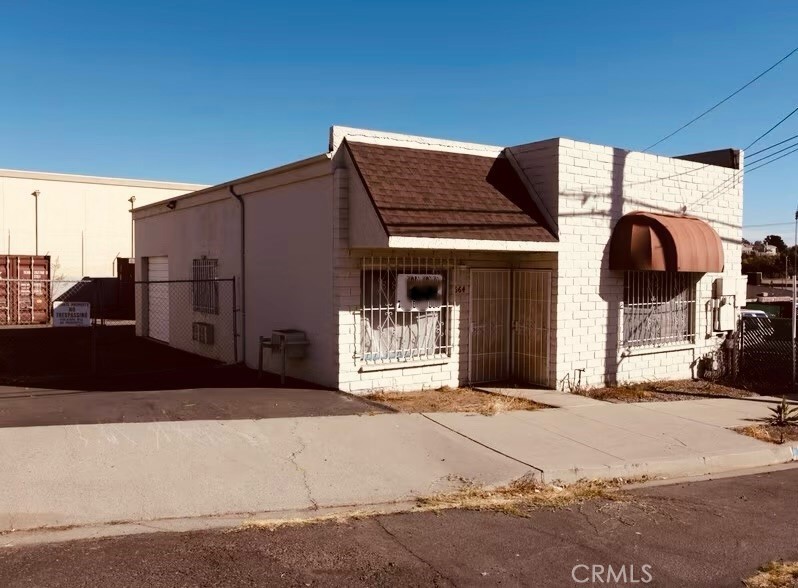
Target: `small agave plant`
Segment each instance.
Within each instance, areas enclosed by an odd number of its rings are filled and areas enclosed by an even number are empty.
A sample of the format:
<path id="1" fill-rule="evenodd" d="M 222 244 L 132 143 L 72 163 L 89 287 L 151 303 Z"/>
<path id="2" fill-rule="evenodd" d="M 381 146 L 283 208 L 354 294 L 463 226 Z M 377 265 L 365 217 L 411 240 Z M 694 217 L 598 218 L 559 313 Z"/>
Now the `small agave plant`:
<path id="1" fill-rule="evenodd" d="M 786 397 L 783 396 L 782 401 L 774 407 L 770 407 L 770 409 L 773 414 L 770 418 L 769 423 L 774 426 L 784 427 L 791 425 L 798 425 L 798 407 L 791 407 L 787 404 Z"/>

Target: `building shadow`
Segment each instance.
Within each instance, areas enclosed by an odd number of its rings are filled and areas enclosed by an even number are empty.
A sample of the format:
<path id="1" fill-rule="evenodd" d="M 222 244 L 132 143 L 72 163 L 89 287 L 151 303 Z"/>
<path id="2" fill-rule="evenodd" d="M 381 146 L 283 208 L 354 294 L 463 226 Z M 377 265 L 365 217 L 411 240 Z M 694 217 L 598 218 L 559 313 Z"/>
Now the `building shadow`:
<path id="1" fill-rule="evenodd" d="M 624 284 L 622 272 L 613 272 L 609 270 L 610 262 L 609 258 L 610 240 L 606 240 L 601 259 L 599 294 L 606 305 L 606 314 L 607 318 L 604 369 L 604 385 L 617 385 L 619 369 L 622 361 L 620 344 L 622 324 L 621 319 L 620 304 L 623 300 L 623 292 Z M 628 152 L 620 149 L 613 149 L 613 164 L 609 197 L 608 222 L 611 230 L 619 220 L 623 216 L 624 200 L 623 188 L 626 163 Z"/>

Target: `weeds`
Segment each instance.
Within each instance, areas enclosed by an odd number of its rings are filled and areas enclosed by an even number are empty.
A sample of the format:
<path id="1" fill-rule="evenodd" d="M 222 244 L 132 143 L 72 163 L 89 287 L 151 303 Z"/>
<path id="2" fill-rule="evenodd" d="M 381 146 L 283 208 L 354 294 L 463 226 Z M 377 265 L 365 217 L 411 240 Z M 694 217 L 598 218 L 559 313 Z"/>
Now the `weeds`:
<path id="1" fill-rule="evenodd" d="M 597 499 L 619 501 L 625 498 L 619 491 L 622 485 L 631 482 L 630 480 L 600 481 L 583 480 L 567 485 L 545 485 L 523 478 L 508 485 L 492 488 L 465 483 L 464 487 L 451 492 L 444 492 L 416 499 L 415 505 L 401 510 L 392 510 L 391 513 L 412 512 L 436 512 L 455 509 L 498 512 L 515 516 L 528 517 L 531 511 L 538 509 L 556 509 Z M 341 524 L 387 514 L 376 510 L 356 510 L 299 518 L 253 520 L 242 524 L 237 530 L 257 528 L 274 531 L 278 529 L 324 523 Z"/>
<path id="2" fill-rule="evenodd" d="M 746 588 L 793 588 L 798 586 L 798 562 L 771 561 L 767 564 L 759 568 L 758 573 L 742 582 Z"/>
<path id="3" fill-rule="evenodd" d="M 442 493 L 418 499 L 417 510 L 426 511 L 437 511 L 451 509 L 457 509 L 501 512 L 517 516 L 527 516 L 529 511 L 542 508 L 561 508 L 593 499 L 620 500 L 620 483 L 603 481 L 580 481 L 566 486 L 544 485 L 524 478 L 509 485 L 495 488 L 487 488 L 474 485 L 470 485 L 454 492 Z"/>
<path id="4" fill-rule="evenodd" d="M 792 425 L 798 425 L 798 407 L 790 407 L 787 403 L 786 398 L 784 395 L 781 402 L 774 407 L 770 407 L 770 411 L 774 414 L 769 418 L 769 424 L 778 427 L 784 427 Z"/>

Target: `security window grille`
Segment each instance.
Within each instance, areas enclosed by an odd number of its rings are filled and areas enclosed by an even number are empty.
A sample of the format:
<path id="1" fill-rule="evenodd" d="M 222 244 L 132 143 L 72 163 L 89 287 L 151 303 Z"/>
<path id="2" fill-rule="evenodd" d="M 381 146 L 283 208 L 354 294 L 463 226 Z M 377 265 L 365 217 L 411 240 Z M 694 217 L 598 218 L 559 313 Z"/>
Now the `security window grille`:
<path id="1" fill-rule="evenodd" d="M 447 261 L 418 258 L 365 258 L 361 272 L 360 357 L 367 364 L 376 364 L 447 358 L 451 352 L 451 312 L 454 305 L 450 279 L 453 274 L 451 263 Z"/>
<path id="2" fill-rule="evenodd" d="M 217 273 L 218 259 L 213 259 L 202 258 L 193 260 L 192 269 L 192 293 L 193 311 L 216 315 L 219 311 L 218 304 L 218 290 Z"/>
<path id="3" fill-rule="evenodd" d="M 622 346 L 629 347 L 658 346 L 695 342 L 695 321 L 697 274 L 680 272 L 627 271 L 625 275 L 624 294 L 622 309 Z"/>

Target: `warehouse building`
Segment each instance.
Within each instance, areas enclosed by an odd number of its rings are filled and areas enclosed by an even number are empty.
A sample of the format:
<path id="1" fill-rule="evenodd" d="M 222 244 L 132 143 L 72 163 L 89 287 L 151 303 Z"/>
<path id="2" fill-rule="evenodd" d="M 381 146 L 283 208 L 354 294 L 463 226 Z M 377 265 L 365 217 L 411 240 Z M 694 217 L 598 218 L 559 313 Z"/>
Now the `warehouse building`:
<path id="1" fill-rule="evenodd" d="M 51 277 L 55 279 L 72 280 L 87 276 L 98 277 L 114 275 L 117 257 L 130 258 L 133 249 L 131 208 L 182 195 L 206 187 L 196 184 L 151 181 L 0 169 L 0 255 L 24 256 L 37 255 L 50 257 Z"/>
<path id="2" fill-rule="evenodd" d="M 569 386 L 694 376 L 735 327 L 739 307 L 745 304 L 744 282 L 740 277 L 742 198 L 742 153 L 732 149 L 668 158 L 559 138 L 510 147 L 491 146 L 333 126 L 327 150 L 320 155 L 135 210 L 137 273 L 146 283 L 138 296 L 138 333 L 196 353 L 257 367 L 263 337 L 305 337 L 309 345 L 285 362 L 288 375 L 353 392 L 381 389 L 407 390 L 478 383 L 513 381 L 544 387 Z M 223 303 L 208 280 L 231 280 L 233 296 Z M 266 350 L 266 365 L 273 370 L 281 368 L 275 354 Z M 175 281 L 175 289 L 161 290 L 164 282 Z M 190 296 L 178 284 L 192 283 Z"/>

